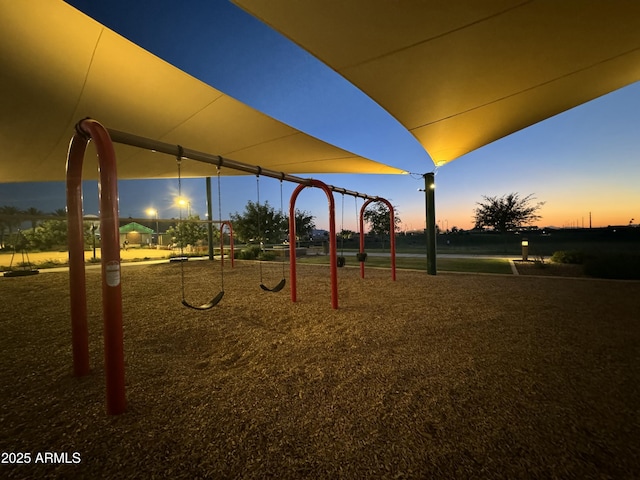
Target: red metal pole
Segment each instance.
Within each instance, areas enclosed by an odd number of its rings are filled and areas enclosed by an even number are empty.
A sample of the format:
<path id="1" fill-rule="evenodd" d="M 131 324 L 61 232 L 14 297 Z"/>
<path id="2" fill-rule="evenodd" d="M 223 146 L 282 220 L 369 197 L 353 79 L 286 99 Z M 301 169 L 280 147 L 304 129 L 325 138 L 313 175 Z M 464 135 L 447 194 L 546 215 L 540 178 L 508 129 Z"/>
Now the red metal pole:
<path id="1" fill-rule="evenodd" d="M 75 376 L 84 376 L 89 374 L 90 366 L 85 272 L 82 200 L 82 165 L 88 139 L 80 134 L 75 134 L 70 143 L 66 168 L 66 186 L 67 208 L 69 263 L 70 301 L 72 345 L 73 371 Z"/>
<path id="2" fill-rule="evenodd" d="M 368 199 L 363 204 L 360 211 L 360 253 L 364 253 L 364 213 L 367 206 L 373 202 L 381 202 L 387 205 L 390 213 L 390 223 L 391 227 L 390 236 L 390 246 L 391 270 L 392 280 L 396 281 L 396 253 L 395 230 L 395 216 L 392 204 L 387 200 L 378 196 L 376 199 Z M 361 278 L 364 278 L 364 262 L 361 262 L 360 266 Z"/>
<path id="3" fill-rule="evenodd" d="M 99 167 L 99 193 L 100 215 L 102 282 L 103 318 L 104 330 L 107 413 L 113 415 L 123 413 L 126 408 L 123 337 L 119 231 L 117 175 L 115 152 L 108 131 L 99 123 L 90 119 L 85 119 L 78 124 L 78 129 L 88 134 L 95 143 L 98 155 Z"/>
<path id="4" fill-rule="evenodd" d="M 391 203 L 387 200 L 379 197 L 377 200 L 378 201 L 386 204 L 389 210 L 390 220 L 390 245 L 391 267 L 392 280 L 395 281 L 396 279 L 396 257 L 395 234 L 395 220 L 394 209 Z"/>
<path id="5" fill-rule="evenodd" d="M 365 249 L 365 245 L 364 222 L 364 213 L 366 208 L 370 203 L 374 201 L 373 199 L 367 199 L 363 204 L 360 210 L 359 223 L 360 221 L 360 254 L 363 254 Z M 365 279 L 365 261 L 360 262 L 360 272 L 361 278 Z"/>
<path id="6" fill-rule="evenodd" d="M 234 267 L 235 256 L 234 253 L 234 237 L 233 228 L 231 222 L 227 222 L 228 228 L 229 226 L 230 236 L 230 247 L 231 265 L 233 269 Z"/>
<path id="7" fill-rule="evenodd" d="M 294 190 L 290 199 L 289 216 L 289 238 L 290 260 L 290 276 L 289 280 L 290 284 L 291 300 L 294 304 L 297 300 L 297 286 L 296 263 L 296 235 L 295 212 L 295 202 L 299 193 L 307 186 L 300 183 Z"/>
<path id="8" fill-rule="evenodd" d="M 337 246 L 335 220 L 335 204 L 332 191 L 328 185 L 321 181 L 312 179 L 308 184 L 302 184 L 298 185 L 292 194 L 290 201 L 289 216 L 290 267 L 291 301 L 297 302 L 296 251 L 295 202 L 300 192 L 308 186 L 320 188 L 324 191 L 327 196 L 329 205 L 329 221 L 330 263 L 331 293 L 331 303 L 333 309 L 338 309 L 337 264 Z"/>
<path id="9" fill-rule="evenodd" d="M 224 259 L 223 248 L 224 246 L 223 235 L 224 225 L 228 226 L 230 234 L 230 249 L 231 265 L 234 269 L 234 245 L 233 230 L 231 222 L 227 221 L 222 221 L 220 227 L 220 234 L 221 256 L 221 266 L 225 265 L 224 264 Z"/>
<path id="10" fill-rule="evenodd" d="M 324 183 L 317 180 L 312 180 L 313 185 L 323 189 L 327 196 L 329 203 L 329 226 L 330 264 L 331 290 L 331 300 L 333 309 L 338 309 L 338 292 L 337 261 L 337 245 L 335 221 L 335 206 L 333 194 L 329 187 Z"/>
<path id="11" fill-rule="evenodd" d="M 224 245 L 223 232 L 225 224 L 224 222 L 221 222 L 220 227 L 220 250 L 221 256 L 220 254 L 221 268 L 225 267 L 224 266 Z"/>

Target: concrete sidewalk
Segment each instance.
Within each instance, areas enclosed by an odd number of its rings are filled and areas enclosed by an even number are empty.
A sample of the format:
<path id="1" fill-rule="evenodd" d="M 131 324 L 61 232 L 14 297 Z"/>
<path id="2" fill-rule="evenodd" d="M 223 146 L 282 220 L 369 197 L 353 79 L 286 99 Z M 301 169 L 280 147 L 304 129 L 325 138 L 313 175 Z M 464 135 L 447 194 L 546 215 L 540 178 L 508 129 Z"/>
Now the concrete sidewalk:
<path id="1" fill-rule="evenodd" d="M 167 261 L 172 253 L 178 254 L 180 251 L 150 249 L 146 248 L 133 248 L 126 250 L 120 250 L 121 261 L 123 266 L 132 265 L 142 265 Z M 29 261 L 35 265 L 48 261 L 63 263 L 68 262 L 68 252 L 33 252 L 28 254 Z M 509 260 L 513 274 L 518 274 L 513 261 L 522 258 L 516 255 L 485 255 L 463 254 L 438 254 L 436 258 L 467 258 L 490 259 L 504 259 Z M 12 253 L 0 253 L 0 267 L 7 267 L 11 264 Z M 396 253 L 396 257 L 415 258 L 424 258 L 427 253 Z M 57 272 L 69 270 L 67 266 L 40 268 L 41 272 Z M 389 252 L 367 252 L 370 257 L 390 257 Z M 21 253 L 16 253 L 13 262 L 14 266 L 23 262 Z M 100 262 L 86 264 L 85 269 L 100 268 Z M 85 251 L 85 261 L 90 260 L 93 256 L 93 251 Z M 355 255 L 356 251 L 345 251 L 345 255 Z M 100 249 L 96 248 L 96 258 L 100 259 Z M 196 260 L 207 257 L 192 257 L 192 260 Z"/>
<path id="2" fill-rule="evenodd" d="M 168 258 L 172 252 L 171 250 L 161 250 L 145 248 L 134 248 L 126 250 L 120 250 L 120 256 L 123 261 L 128 261 L 145 258 L 152 259 L 157 259 Z M 50 261 L 64 263 L 68 261 L 68 251 L 62 251 L 60 252 L 28 252 L 25 256 L 25 262 L 27 254 L 31 263 L 38 264 L 46 261 Z M 11 263 L 12 253 L 4 252 L 0 254 L 0 265 L 7 266 Z M 14 264 L 22 262 L 22 254 L 18 251 L 13 259 Z M 93 256 L 93 250 L 85 251 L 85 260 L 90 260 Z M 96 257 L 100 258 L 101 251 L 98 247 L 96 250 Z"/>

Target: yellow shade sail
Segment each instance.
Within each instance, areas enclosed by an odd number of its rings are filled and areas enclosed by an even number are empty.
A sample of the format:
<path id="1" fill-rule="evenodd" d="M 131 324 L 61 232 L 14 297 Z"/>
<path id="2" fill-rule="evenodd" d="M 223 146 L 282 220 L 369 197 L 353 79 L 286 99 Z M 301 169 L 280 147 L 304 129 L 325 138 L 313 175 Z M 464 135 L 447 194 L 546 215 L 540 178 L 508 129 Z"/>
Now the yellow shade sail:
<path id="1" fill-rule="evenodd" d="M 634 82 L 640 79 L 640 2 L 629 0 L 432 0 L 408 1 L 370 0 L 330 1 L 322 0 L 233 0 L 240 6 L 301 46 L 341 74 L 397 118 L 422 144 L 438 166 L 509 134 Z"/>
<path id="2" fill-rule="evenodd" d="M 398 174 L 403 171 L 361 157 L 316 139 L 259 112 L 192 77 L 136 45 L 60 0 L 26 1 L 0 0 L 0 153 L 0 182 L 55 181 L 65 179 L 66 151 L 76 123 L 84 117 L 94 118 L 107 127 L 225 157 L 241 162 L 291 174 L 350 173 Z M 125 146 L 116 146 L 119 178 L 164 178 L 177 176 L 176 162 L 168 156 Z M 208 176 L 216 173 L 215 166 L 186 160 L 182 165 L 182 176 Z M 84 178 L 97 178 L 95 155 L 86 155 Z M 222 174 L 239 174 L 228 170 Z"/>

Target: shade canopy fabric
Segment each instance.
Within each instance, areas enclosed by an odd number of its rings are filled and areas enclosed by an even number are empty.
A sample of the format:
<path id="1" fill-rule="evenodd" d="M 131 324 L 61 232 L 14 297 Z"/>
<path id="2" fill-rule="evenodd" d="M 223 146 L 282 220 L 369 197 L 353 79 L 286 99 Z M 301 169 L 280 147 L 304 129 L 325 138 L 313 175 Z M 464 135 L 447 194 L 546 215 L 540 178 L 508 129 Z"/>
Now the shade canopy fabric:
<path id="1" fill-rule="evenodd" d="M 60 0 L 34 1 L 0 0 L 0 150 L 0 182 L 49 181 L 64 180 L 67 148 L 76 122 L 90 116 L 110 128 L 212 154 L 290 174 L 347 173 L 373 173 L 396 174 L 404 171 L 363 158 L 314 138 L 269 117 L 255 110 L 190 76 L 141 48 Z M 168 156 L 125 146 L 116 146 L 119 178 L 164 178 L 177 176 L 176 161 Z M 214 166 L 193 161 L 182 161 L 182 175 L 186 177 L 214 175 L 216 171 Z M 85 158 L 84 178 L 97 178 L 95 154 Z M 238 174 L 238 171 L 223 170 L 222 174 Z"/>
<path id="2" fill-rule="evenodd" d="M 559 113 L 632 83 L 640 79 L 640 2 L 632 0 L 426 0 L 414 1 L 364 0 L 337 1 L 332 0 L 232 0 L 238 5 L 294 41 L 341 74 L 391 113 L 420 141 L 437 165 L 442 165 L 486 144 Z"/>

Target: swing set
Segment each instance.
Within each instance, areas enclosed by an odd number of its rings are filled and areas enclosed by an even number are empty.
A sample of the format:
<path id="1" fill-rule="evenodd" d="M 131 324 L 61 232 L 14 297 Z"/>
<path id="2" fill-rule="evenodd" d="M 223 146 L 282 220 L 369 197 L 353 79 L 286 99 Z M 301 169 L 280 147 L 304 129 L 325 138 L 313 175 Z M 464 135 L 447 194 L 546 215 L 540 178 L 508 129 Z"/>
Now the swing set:
<path id="1" fill-rule="evenodd" d="M 102 291 L 102 307 L 104 327 L 104 347 L 107 414 L 120 414 L 126 410 L 122 312 L 117 176 L 114 142 L 172 155 L 178 159 L 178 166 L 183 157 L 217 166 L 219 182 L 221 167 L 292 182 L 298 184 L 291 197 L 289 207 L 290 289 L 292 302 L 297 302 L 295 201 L 303 188 L 312 187 L 323 189 L 327 197 L 329 206 L 331 300 L 332 308 L 338 309 L 337 264 L 334 192 L 360 197 L 370 202 L 387 200 L 328 185 L 318 180 L 308 179 L 249 165 L 225 158 L 122 132 L 108 129 L 93 119 L 83 119 L 77 125 L 69 146 L 66 168 L 66 189 L 68 222 L 69 269 L 73 367 L 75 377 L 89 374 L 89 350 L 82 208 L 82 167 L 85 153 L 89 140 L 94 141 L 98 157 L 100 224 L 102 247 L 101 263 Z M 208 302 L 200 305 L 193 305 L 186 301 L 183 282 L 182 305 L 197 310 L 207 310 L 218 304 L 224 295 L 224 288 Z M 261 288 L 273 292 L 282 290 L 286 283 L 284 277 L 274 288 L 264 285 L 261 272 Z M 392 236 L 392 278 L 395 279 L 395 243 Z M 366 203 L 361 210 L 361 246 L 359 256 L 364 253 L 362 217 Z M 231 229 L 231 225 L 223 221 L 221 229 L 226 225 Z M 390 208 L 392 225 L 394 208 Z M 283 207 L 281 194 L 281 212 Z"/>
<path id="2" fill-rule="evenodd" d="M 27 247 L 28 241 L 20 229 L 18 230 L 16 238 L 14 242 L 14 249 L 11 258 L 8 270 L 2 275 L 5 277 L 18 277 L 35 275 L 39 273 L 39 270 L 32 265 L 28 255 Z M 14 260 L 19 250 L 23 261 L 18 263 L 15 269 L 13 267 Z"/>

